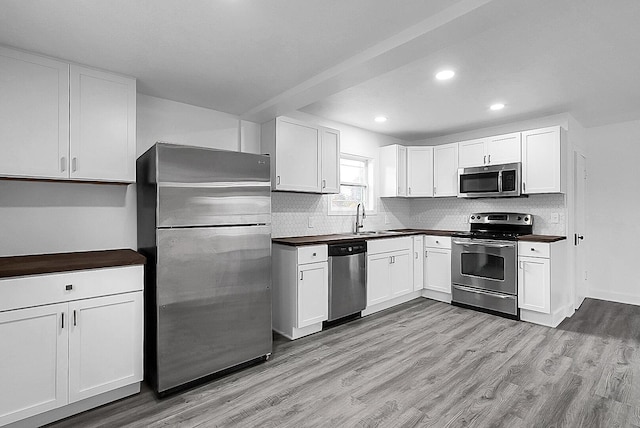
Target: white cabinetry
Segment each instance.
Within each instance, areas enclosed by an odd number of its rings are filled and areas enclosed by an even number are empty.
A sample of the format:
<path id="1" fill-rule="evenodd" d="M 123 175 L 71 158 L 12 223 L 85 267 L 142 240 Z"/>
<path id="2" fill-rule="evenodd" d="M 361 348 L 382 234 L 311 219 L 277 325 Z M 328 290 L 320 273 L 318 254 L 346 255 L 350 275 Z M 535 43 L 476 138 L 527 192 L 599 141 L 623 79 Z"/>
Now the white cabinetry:
<path id="1" fill-rule="evenodd" d="M 424 247 L 424 287 L 423 296 L 449 303 L 451 300 L 451 238 L 444 236 L 425 236 Z"/>
<path id="2" fill-rule="evenodd" d="M 89 406 L 82 400 L 96 398 L 101 394 L 121 390 L 129 391 L 110 400 L 116 399 L 139 391 L 139 383 L 142 379 L 142 290 L 143 266 L 127 266 L 1 279 L 0 283 L 3 299 L 0 305 L 0 361 L 0 376 L 4 386 L 0 391 L 0 426 L 31 417 L 40 417 L 35 425 L 49 422 L 109 401 L 104 399 Z M 39 415 L 50 410 L 50 415 Z"/>
<path id="3" fill-rule="evenodd" d="M 460 168 L 467 167 L 502 164 L 506 163 L 521 162 L 521 133 L 514 133 L 466 141 L 458 143 L 458 163 Z"/>
<path id="4" fill-rule="evenodd" d="M 367 245 L 367 307 L 363 314 L 367 315 L 389 307 L 401 302 L 403 297 L 414 290 L 412 254 L 413 242 L 411 237 L 368 240 Z"/>
<path id="5" fill-rule="evenodd" d="M 433 185 L 434 181 L 433 164 L 434 148 L 427 146 L 415 146 L 411 147 L 407 147 L 407 196 L 412 197 L 428 197 L 433 196 L 434 189 Z"/>
<path id="6" fill-rule="evenodd" d="M 338 130 L 331 129 L 285 117 L 280 117 L 261 125 L 263 152 L 273 155 L 271 169 L 273 190 L 315 193 L 339 193 L 339 170 L 340 134 Z"/>
<path id="7" fill-rule="evenodd" d="M 290 339 L 296 339 L 321 330 L 323 321 L 328 320 L 328 249 L 326 245 L 320 245 L 296 247 L 278 244 L 274 244 L 272 253 L 273 303 L 273 329 L 277 332 Z"/>
<path id="8" fill-rule="evenodd" d="M 570 291 L 567 286 L 566 279 L 566 239 L 554 243 L 532 242 L 518 242 L 518 305 L 522 320 L 553 327 L 557 326 L 564 318 L 572 313 L 572 305 L 570 299 Z"/>
<path id="9" fill-rule="evenodd" d="M 458 143 L 433 146 L 434 163 L 433 178 L 434 185 L 433 192 L 433 196 L 438 197 L 448 197 L 457 195 L 457 180 L 458 158 Z"/>
<path id="10" fill-rule="evenodd" d="M 413 290 L 416 291 L 422 290 L 424 286 L 424 260 L 423 256 L 424 240 L 424 235 L 416 235 L 412 237 L 413 243 Z"/>
<path id="11" fill-rule="evenodd" d="M 382 197 L 408 196 L 407 183 L 407 148 L 400 145 L 383 146 L 379 150 L 379 166 L 380 182 L 379 196 Z"/>
<path id="12" fill-rule="evenodd" d="M 522 179 L 523 193 L 527 194 L 546 193 L 564 193 L 566 189 L 566 181 L 564 164 L 565 160 L 566 145 L 561 126 L 546 128 L 522 132 Z"/>
<path id="13" fill-rule="evenodd" d="M 136 84 L 134 79 L 90 69 L 35 55 L 0 47 L 0 94 L 0 112 L 4 124 L 0 130 L 0 148 L 3 154 L 0 164 L 0 176 L 26 178 L 90 181 L 135 182 Z"/>

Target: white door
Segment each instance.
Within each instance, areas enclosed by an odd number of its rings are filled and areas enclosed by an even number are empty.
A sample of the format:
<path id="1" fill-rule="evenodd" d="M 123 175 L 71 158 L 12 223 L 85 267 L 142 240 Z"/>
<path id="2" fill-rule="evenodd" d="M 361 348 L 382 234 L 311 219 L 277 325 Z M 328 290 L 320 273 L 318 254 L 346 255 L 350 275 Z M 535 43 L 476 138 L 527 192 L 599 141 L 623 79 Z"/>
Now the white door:
<path id="1" fill-rule="evenodd" d="M 142 291 L 117 295 L 69 302 L 69 322 L 70 326 L 69 343 L 69 403 L 74 402 L 142 380 L 142 334 L 143 330 L 142 311 Z"/>
<path id="2" fill-rule="evenodd" d="M 542 193 L 554 193 L 561 192 L 561 144 L 560 127 L 552 127 L 535 130 L 522 132 L 522 173 L 523 193 L 529 194 Z"/>
<path id="3" fill-rule="evenodd" d="M 0 313 L 0 378 L 2 387 L 0 389 L 0 426 L 56 408 L 67 404 L 68 374 L 68 339 L 69 323 L 66 314 L 68 305 L 64 303 L 10 311 Z"/>
<path id="4" fill-rule="evenodd" d="M 303 265 L 300 265 L 298 275 L 297 304 L 297 328 L 301 328 L 324 321 L 328 319 L 328 262 L 322 262 Z"/>
<path id="5" fill-rule="evenodd" d="M 407 251 L 405 252 L 401 252 L 395 253 L 391 256 L 392 258 L 389 268 L 389 275 L 392 291 L 392 297 L 400 296 L 409 293 L 413 290 L 412 259 L 412 255 Z"/>
<path id="6" fill-rule="evenodd" d="M 424 236 L 418 235 L 413 237 L 413 290 L 416 291 L 423 289 L 424 283 L 424 259 L 422 254 L 424 245 Z"/>
<path id="7" fill-rule="evenodd" d="M 407 152 L 406 147 L 397 145 L 397 173 L 398 191 L 397 196 L 407 196 Z"/>
<path id="8" fill-rule="evenodd" d="M 276 190 L 285 190 L 320 193 L 321 189 L 321 171 L 320 167 L 321 151 L 321 138 L 319 128 L 282 118 L 276 118 Z"/>
<path id="9" fill-rule="evenodd" d="M 458 145 L 454 143 L 440 146 L 434 146 L 434 196 L 437 197 L 457 196 L 457 180 L 458 158 Z"/>
<path id="10" fill-rule="evenodd" d="M 575 178 L 574 183 L 575 189 L 574 193 L 575 201 L 575 234 L 574 238 L 575 254 L 575 281 L 576 284 L 574 308 L 578 309 L 584 300 L 586 296 L 588 286 L 586 266 L 586 248 L 584 239 L 585 227 L 585 220 L 586 170 L 586 159 L 584 155 L 576 151 L 574 152 L 575 170 Z"/>
<path id="11" fill-rule="evenodd" d="M 391 286 L 389 274 L 389 266 L 391 262 L 390 256 L 385 254 L 381 255 L 373 255 L 367 257 L 367 307 L 389 300 L 391 297 Z"/>
<path id="12" fill-rule="evenodd" d="M 69 118 L 69 65 L 61 62 L 0 47 L 0 117 L 2 121 L 0 128 L 0 175 L 53 178 L 68 178 Z"/>
<path id="13" fill-rule="evenodd" d="M 486 163 L 490 165 L 504 164 L 507 163 L 521 162 L 521 133 L 516 133 L 508 134 L 492 137 L 487 142 L 487 156 Z"/>
<path id="14" fill-rule="evenodd" d="M 471 140 L 458 143 L 458 168 L 481 166 L 486 163 L 485 146 L 486 139 L 478 139 L 476 140 Z"/>
<path id="15" fill-rule="evenodd" d="M 425 289 L 428 289 L 444 293 L 451 294 L 451 250 L 443 249 L 428 248 L 425 252 Z"/>
<path id="16" fill-rule="evenodd" d="M 136 84 L 134 79 L 73 65 L 70 70 L 70 177 L 76 179 L 85 179 L 130 182 L 135 182 L 136 134 Z"/>
<path id="17" fill-rule="evenodd" d="M 340 181 L 339 170 L 340 172 L 340 131 L 328 128 L 322 128 L 322 157 L 321 161 L 322 179 L 322 193 L 339 193 Z"/>
<path id="18" fill-rule="evenodd" d="M 407 175 L 408 179 L 407 188 L 408 186 L 407 195 L 410 197 L 424 197 L 433 196 L 433 147 L 407 147 Z"/>
<path id="19" fill-rule="evenodd" d="M 521 309 L 525 309 L 550 314 L 550 260 L 546 258 L 527 257 L 522 256 L 518 258 L 518 305 Z"/>

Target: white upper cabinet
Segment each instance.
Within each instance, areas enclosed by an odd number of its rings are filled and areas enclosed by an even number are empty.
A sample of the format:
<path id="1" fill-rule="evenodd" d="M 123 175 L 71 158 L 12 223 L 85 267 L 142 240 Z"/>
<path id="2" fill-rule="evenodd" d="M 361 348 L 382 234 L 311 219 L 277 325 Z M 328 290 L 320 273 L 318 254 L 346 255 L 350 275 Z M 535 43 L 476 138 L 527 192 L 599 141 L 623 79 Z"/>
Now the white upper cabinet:
<path id="1" fill-rule="evenodd" d="M 3 125 L 0 129 L 0 144 L 3 154 L 0 164 L 0 176 L 65 180 L 135 182 L 136 84 L 134 79 L 90 69 L 39 56 L 0 47 L 0 114 L 3 118 Z"/>
<path id="2" fill-rule="evenodd" d="M 340 134 L 338 130 L 327 128 L 285 117 L 279 117 L 262 125 L 262 134 L 263 152 L 276 155 L 272 157 L 272 190 L 287 191 L 315 193 L 337 193 L 339 189 L 339 170 Z"/>
<path id="3" fill-rule="evenodd" d="M 427 146 L 415 146 L 411 147 L 407 147 L 407 196 L 412 197 L 424 197 L 433 196 L 433 157 L 434 151 L 433 147 Z"/>
<path id="4" fill-rule="evenodd" d="M 2 152 L 0 159 L 0 176 L 37 177 L 56 179 L 68 178 L 69 124 L 69 65 L 62 62 L 0 47 L 0 115 L 2 122 L 0 129 L 0 148 Z"/>
<path id="5" fill-rule="evenodd" d="M 433 149 L 434 160 L 433 165 L 433 182 L 434 180 L 433 196 L 438 197 L 457 196 L 457 180 L 458 158 L 458 143 L 453 143 L 444 145 L 436 146 Z"/>
<path id="6" fill-rule="evenodd" d="M 390 145 L 379 148 L 379 157 L 380 191 L 379 196 L 384 197 L 407 196 L 407 148 L 400 145 Z"/>
<path id="7" fill-rule="evenodd" d="M 339 172 L 340 158 L 340 132 L 333 129 L 323 127 L 321 130 L 321 141 L 322 153 L 321 166 L 322 176 L 321 189 L 322 193 L 340 193 L 340 176 Z"/>
<path id="8" fill-rule="evenodd" d="M 79 66 L 71 65 L 70 74 L 70 179 L 135 182 L 135 164 L 136 144 L 136 81 L 132 79 Z"/>
<path id="9" fill-rule="evenodd" d="M 566 179 L 562 176 L 565 172 L 563 166 L 565 149 L 560 126 L 546 128 L 522 132 L 522 190 L 524 194 L 547 193 L 565 193 Z"/>
<path id="10" fill-rule="evenodd" d="M 458 162 L 460 168 L 509 163 L 517 162 L 521 162 L 521 146 L 520 141 L 521 137 L 520 133 L 508 134 L 461 142 L 458 145 Z"/>

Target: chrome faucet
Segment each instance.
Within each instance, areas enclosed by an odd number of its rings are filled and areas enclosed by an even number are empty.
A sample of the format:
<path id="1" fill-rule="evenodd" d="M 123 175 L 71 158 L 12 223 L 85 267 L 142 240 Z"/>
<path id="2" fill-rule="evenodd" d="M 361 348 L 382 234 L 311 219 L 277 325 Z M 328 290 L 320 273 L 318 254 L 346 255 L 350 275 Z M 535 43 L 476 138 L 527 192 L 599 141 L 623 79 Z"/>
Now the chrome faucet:
<path id="1" fill-rule="evenodd" d="M 355 231 L 356 235 L 364 226 L 363 221 L 366 217 L 364 206 L 362 203 L 358 203 L 357 207 L 355 225 Z M 360 210 L 362 206 L 362 217 L 360 217 Z"/>

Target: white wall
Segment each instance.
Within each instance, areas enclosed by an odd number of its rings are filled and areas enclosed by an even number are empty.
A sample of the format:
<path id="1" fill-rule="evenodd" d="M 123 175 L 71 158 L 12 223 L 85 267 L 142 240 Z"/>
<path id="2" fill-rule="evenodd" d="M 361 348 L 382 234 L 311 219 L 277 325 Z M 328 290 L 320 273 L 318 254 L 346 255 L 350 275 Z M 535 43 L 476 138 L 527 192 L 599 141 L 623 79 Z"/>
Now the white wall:
<path id="1" fill-rule="evenodd" d="M 638 242 L 640 238 L 640 223 L 637 218 L 637 214 L 640 210 L 640 196 L 636 187 L 640 181 L 640 120 L 587 129 L 585 133 L 587 152 L 587 185 L 586 196 L 587 211 L 585 241 L 588 245 L 588 270 L 589 296 L 609 300 L 640 305 L 640 290 L 638 270 L 640 260 Z"/>
<path id="2" fill-rule="evenodd" d="M 0 180 L 0 256 L 123 248 L 137 248 L 136 225 L 136 202 L 135 185 L 95 184 Z M 158 140 L 223 149 L 239 150 L 239 117 L 216 111 L 138 94 L 137 129 L 137 154 L 141 154 Z M 248 130 L 245 144 L 247 151 L 256 150 L 255 129 L 258 125 L 246 121 L 245 126 Z"/>

